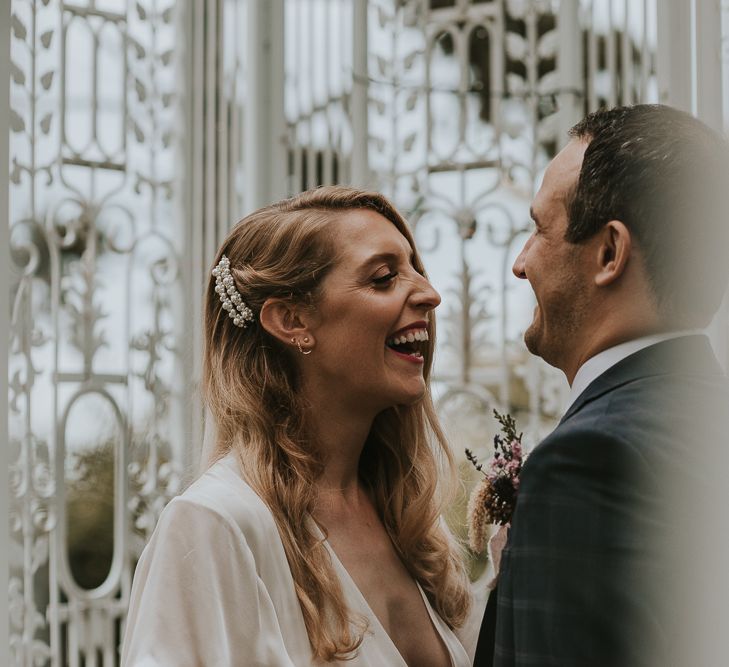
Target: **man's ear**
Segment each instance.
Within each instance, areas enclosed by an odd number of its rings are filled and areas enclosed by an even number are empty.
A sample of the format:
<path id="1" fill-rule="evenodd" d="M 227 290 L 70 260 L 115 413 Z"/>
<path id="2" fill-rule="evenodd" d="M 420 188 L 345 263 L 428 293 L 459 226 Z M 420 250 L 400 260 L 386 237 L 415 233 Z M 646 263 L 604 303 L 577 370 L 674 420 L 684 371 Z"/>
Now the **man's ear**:
<path id="1" fill-rule="evenodd" d="M 605 286 L 609 285 L 619 278 L 624 273 L 631 254 L 632 244 L 631 234 L 625 224 L 617 220 L 612 220 L 607 223 L 598 235 L 597 257 L 598 271 L 595 277 L 595 284 L 599 286 Z"/>
<path id="2" fill-rule="evenodd" d="M 264 302 L 259 315 L 260 325 L 271 335 L 278 339 L 282 344 L 296 347 L 297 343 L 304 348 L 311 349 L 315 343 L 311 328 L 310 314 L 301 306 L 280 298 L 269 298 Z"/>

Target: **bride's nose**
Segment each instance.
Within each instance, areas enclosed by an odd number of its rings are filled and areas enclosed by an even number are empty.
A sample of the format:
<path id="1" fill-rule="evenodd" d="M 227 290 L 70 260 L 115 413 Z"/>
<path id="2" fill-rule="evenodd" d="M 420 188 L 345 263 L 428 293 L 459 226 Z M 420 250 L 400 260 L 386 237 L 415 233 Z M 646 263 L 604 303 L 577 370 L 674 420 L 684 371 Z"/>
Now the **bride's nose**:
<path id="1" fill-rule="evenodd" d="M 441 302 L 441 297 L 439 293 L 426 278 L 421 276 L 418 288 L 412 295 L 412 301 L 417 307 L 429 310 L 435 309 Z"/>

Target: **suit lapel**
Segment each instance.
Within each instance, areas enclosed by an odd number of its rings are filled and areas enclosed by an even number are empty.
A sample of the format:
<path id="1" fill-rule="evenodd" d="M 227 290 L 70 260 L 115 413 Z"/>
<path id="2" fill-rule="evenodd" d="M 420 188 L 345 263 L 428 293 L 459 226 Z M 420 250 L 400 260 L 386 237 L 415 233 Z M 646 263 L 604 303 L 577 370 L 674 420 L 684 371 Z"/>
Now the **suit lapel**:
<path id="1" fill-rule="evenodd" d="M 701 335 L 692 335 L 672 339 L 649 346 L 625 358 L 610 368 L 592 382 L 574 401 L 560 421 L 560 425 L 571 417 L 589 403 L 618 387 L 641 378 L 670 374 L 682 374 L 719 376 L 723 374 L 714 354 L 708 337 Z"/>

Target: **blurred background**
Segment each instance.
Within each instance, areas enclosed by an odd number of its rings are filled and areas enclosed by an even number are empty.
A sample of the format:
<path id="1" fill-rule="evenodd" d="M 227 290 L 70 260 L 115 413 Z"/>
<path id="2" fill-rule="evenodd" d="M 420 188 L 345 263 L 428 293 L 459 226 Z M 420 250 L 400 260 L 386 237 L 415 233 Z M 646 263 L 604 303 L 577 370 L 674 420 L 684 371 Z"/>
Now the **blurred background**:
<path id="1" fill-rule="evenodd" d="M 717 129 L 726 126 L 729 2 L 717 0 L 73 0 L 12 0 L 3 4 L 1 70 L 10 95 L 0 97 L 1 150 L 8 150 L 9 220 L 4 222 L 3 335 L 7 337 L 7 438 L 0 440 L 9 473 L 5 506 L 9 565 L 8 628 L 11 666 L 115 666 L 134 565 L 164 506 L 197 472 L 205 431 L 198 393 L 202 294 L 214 252 L 232 224 L 257 207 L 320 184 L 347 183 L 381 190 L 394 200 L 414 230 L 430 276 L 442 296 L 434 389 L 437 403 L 462 472 L 463 492 L 447 516 L 454 531 L 464 536 L 465 497 L 478 474 L 463 456 L 466 446 L 487 459 L 497 427 L 492 409 L 513 413 L 530 447 L 556 424 L 569 388 L 561 374 L 528 354 L 520 338 L 534 308 L 530 287 L 510 274 L 511 264 L 530 232 L 528 208 L 546 164 L 566 141 L 566 130 L 586 113 L 601 106 L 660 101 L 691 111 Z M 725 308 L 710 329 L 718 356 L 726 364 L 729 340 Z M 485 562 L 471 553 L 472 578 L 481 575 Z"/>

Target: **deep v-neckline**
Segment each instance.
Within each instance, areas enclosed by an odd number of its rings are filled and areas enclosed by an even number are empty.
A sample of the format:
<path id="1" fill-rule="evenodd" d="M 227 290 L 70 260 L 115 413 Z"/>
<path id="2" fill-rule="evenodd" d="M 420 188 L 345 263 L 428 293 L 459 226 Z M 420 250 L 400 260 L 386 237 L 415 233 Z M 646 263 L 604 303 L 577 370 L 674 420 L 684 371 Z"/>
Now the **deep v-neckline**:
<path id="1" fill-rule="evenodd" d="M 316 527 L 329 553 L 333 563 L 340 572 L 340 576 L 357 599 L 362 607 L 366 612 L 371 621 L 387 640 L 394 655 L 400 662 L 403 667 L 408 667 L 408 663 L 403 657 L 394 641 L 385 628 L 378 616 L 373 610 L 362 592 L 328 540 L 326 539 L 318 525 Z M 420 584 L 414 580 L 434 629 L 444 646 L 450 659 L 451 667 L 455 667 L 456 662 L 448 642 L 444 636 L 434 615 L 435 614 Z"/>

